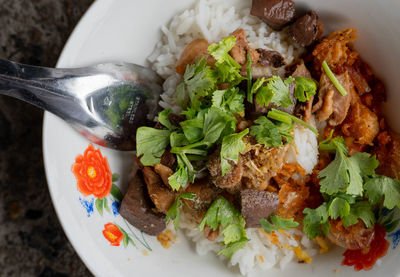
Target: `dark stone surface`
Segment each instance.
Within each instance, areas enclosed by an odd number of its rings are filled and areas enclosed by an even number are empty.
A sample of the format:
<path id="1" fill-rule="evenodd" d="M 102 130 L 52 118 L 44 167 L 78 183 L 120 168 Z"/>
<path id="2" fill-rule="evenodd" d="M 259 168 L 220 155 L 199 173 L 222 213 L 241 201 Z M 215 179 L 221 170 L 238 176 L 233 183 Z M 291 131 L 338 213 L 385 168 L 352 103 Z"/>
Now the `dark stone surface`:
<path id="1" fill-rule="evenodd" d="M 59 223 L 50 199 L 45 177 L 42 158 L 42 122 L 43 112 L 32 106 L 0 95 L 0 276 L 42 276 L 46 277 L 55 276 L 92 276 L 79 258 L 68 241 Z M 35 65 L 54 66 L 65 42 L 75 25 L 93 0 L 0 0 L 0 57 Z"/>

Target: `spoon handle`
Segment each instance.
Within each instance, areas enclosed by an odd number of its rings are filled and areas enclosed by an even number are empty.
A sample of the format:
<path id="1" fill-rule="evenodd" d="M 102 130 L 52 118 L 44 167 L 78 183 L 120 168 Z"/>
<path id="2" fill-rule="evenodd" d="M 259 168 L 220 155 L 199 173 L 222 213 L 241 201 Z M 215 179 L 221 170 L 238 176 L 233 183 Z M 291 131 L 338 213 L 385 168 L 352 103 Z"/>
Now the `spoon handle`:
<path id="1" fill-rule="evenodd" d="M 82 102 L 76 90 L 71 84 L 77 81 L 81 78 L 88 75 L 79 70 L 58 69 L 26 65 L 14 62 L 4 59 L 0 59 L 0 94 L 5 95 L 19 99 L 34 105 L 42 109 L 50 112 L 60 117 L 68 122 L 79 120 L 85 122 L 90 121 L 90 118 L 80 105 Z"/>

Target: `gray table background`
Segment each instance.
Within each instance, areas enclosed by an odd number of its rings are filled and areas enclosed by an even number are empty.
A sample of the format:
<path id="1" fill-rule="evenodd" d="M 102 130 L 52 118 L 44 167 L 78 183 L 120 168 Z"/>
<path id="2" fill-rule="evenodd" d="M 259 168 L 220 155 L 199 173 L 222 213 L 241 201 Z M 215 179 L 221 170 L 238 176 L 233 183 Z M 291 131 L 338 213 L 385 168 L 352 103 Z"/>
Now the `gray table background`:
<path id="1" fill-rule="evenodd" d="M 45 178 L 42 157 L 42 122 L 43 112 L 36 108 L 4 96 L 0 96 L 0 277 L 11 276 L 39 276 L 43 277 L 54 276 L 60 277 L 67 276 L 92 276 L 79 258 L 68 241 L 60 225 L 51 202 Z M 76 24 L 93 0 L 0 0 L 0 57 L 35 65 L 54 66 L 65 42 Z"/>

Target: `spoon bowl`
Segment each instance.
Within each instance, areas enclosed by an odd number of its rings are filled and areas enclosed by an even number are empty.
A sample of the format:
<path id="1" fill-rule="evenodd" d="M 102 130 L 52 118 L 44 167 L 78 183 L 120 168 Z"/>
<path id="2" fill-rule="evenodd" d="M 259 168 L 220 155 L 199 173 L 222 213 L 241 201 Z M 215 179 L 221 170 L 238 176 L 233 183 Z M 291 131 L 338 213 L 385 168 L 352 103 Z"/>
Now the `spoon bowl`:
<path id="1" fill-rule="evenodd" d="M 126 63 L 107 63 L 81 68 L 50 68 L 25 65 L 6 60 L 0 58 L 0 94 L 7 95 L 27 102 L 52 113 L 69 123 L 72 127 L 92 142 L 113 149 L 125 151 L 135 150 L 135 135 L 138 127 L 150 124 L 158 110 L 158 102 L 161 91 L 162 80 L 155 72 L 148 68 L 134 64 Z"/>

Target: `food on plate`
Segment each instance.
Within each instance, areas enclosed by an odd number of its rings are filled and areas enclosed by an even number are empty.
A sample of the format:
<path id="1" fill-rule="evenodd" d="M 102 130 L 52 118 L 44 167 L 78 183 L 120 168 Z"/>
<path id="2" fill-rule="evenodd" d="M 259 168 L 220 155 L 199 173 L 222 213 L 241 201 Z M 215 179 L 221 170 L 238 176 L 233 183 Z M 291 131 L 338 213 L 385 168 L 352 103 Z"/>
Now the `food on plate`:
<path id="1" fill-rule="evenodd" d="M 323 26 L 315 10 L 297 15 L 294 1 L 264 0 L 242 1 L 236 10 L 229 2 L 198 1 L 195 7 L 175 16 L 168 27 L 162 26 L 163 37 L 149 59 L 153 67 L 165 79 L 160 105 L 162 109 L 152 126 L 142 126 L 136 131 L 137 149 L 133 179 L 121 205 L 121 215 L 137 228 L 150 235 L 160 235 L 164 229 L 182 229 L 196 244 L 196 249 L 201 255 L 210 251 L 224 257 L 232 265 L 238 265 L 243 275 L 255 268 L 266 269 L 277 265 L 282 268 L 295 257 L 301 262 L 310 263 L 314 254 L 327 252 L 334 247 L 345 248 L 343 265 L 354 266 L 355 270 L 370 269 L 389 247 L 384 235 L 396 228 L 395 208 L 400 207 L 399 158 L 399 136 L 387 126 L 380 107 L 385 98 L 384 86 L 352 46 L 357 37 L 357 30 L 348 27 L 323 36 Z"/>

